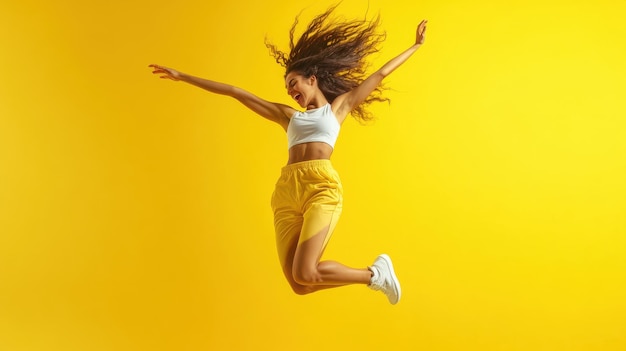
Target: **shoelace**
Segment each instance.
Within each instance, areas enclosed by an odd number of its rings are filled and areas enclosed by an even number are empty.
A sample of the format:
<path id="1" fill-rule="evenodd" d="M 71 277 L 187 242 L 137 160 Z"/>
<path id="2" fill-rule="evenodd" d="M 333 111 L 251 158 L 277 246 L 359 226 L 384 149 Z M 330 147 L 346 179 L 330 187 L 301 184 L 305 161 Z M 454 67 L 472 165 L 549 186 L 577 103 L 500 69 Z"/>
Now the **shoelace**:
<path id="1" fill-rule="evenodd" d="M 379 291 L 383 291 L 386 294 L 388 294 L 388 288 L 389 284 L 388 283 L 383 277 L 379 275 L 377 278 L 370 286 L 373 290 Z"/>

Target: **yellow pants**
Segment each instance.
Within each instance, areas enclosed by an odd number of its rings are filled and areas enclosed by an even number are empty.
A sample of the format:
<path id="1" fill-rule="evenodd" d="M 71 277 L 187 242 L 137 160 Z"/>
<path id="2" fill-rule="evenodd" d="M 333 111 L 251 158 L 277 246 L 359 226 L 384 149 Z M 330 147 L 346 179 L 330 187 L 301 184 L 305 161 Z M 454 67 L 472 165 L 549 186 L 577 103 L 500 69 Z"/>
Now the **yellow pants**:
<path id="1" fill-rule="evenodd" d="M 313 160 L 288 165 L 283 168 L 272 197 L 271 203 L 274 214 L 274 221 L 277 249 L 282 268 L 286 265 L 291 250 L 295 250 L 296 246 L 320 233 L 324 228 L 328 228 L 328 232 L 324 241 L 323 249 L 328 242 L 341 213 L 343 198 L 343 189 L 338 174 L 333 168 L 329 160 Z"/>

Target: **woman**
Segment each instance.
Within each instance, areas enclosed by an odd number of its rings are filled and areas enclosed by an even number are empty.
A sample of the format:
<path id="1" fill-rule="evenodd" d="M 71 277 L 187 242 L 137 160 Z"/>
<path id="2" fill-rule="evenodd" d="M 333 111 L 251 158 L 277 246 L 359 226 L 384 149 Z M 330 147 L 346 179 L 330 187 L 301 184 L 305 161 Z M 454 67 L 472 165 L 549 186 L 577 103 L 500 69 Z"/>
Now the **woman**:
<path id="1" fill-rule="evenodd" d="M 278 50 L 274 45 L 266 43 L 277 62 L 286 68 L 285 81 L 287 93 L 306 111 L 302 112 L 289 106 L 264 100 L 240 88 L 192 76 L 167 67 L 152 64 L 153 72 L 163 78 L 186 82 L 213 93 L 231 96 L 261 116 L 282 126 L 287 133 L 289 158 L 276 185 L 272 198 L 278 255 L 285 276 L 295 293 L 306 294 L 325 289 L 351 284 L 366 284 L 373 289 L 382 291 L 392 304 L 397 304 L 401 295 L 401 289 L 390 258 L 384 254 L 377 257 L 372 266 L 360 269 L 348 267 L 334 261 L 319 261 L 334 229 L 342 209 L 342 186 L 337 173 L 332 167 L 330 159 L 341 125 L 349 114 L 360 120 L 372 119 L 365 108 L 370 102 L 386 100 L 380 97 L 382 80 L 402 64 L 423 44 L 427 21 L 423 21 L 417 26 L 416 40 L 413 45 L 369 76 L 365 74 L 365 58 L 376 51 L 385 36 L 376 32 L 380 19 L 346 21 L 328 20 L 335 6 L 313 20 L 294 46 L 293 37 L 298 18 L 290 30 L 290 51 L 288 55 Z"/>

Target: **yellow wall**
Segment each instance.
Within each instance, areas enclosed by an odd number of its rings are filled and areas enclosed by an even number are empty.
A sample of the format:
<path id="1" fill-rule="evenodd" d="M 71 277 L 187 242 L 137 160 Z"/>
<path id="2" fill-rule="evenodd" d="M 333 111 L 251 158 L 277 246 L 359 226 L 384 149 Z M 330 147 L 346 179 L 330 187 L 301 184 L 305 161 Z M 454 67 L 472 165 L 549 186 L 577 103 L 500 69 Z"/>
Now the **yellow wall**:
<path id="1" fill-rule="evenodd" d="M 325 256 L 356 266 L 367 266 L 381 251 L 392 255 L 405 293 L 399 305 L 391 307 L 383 296 L 358 285 L 303 297 L 294 295 L 283 278 L 275 254 L 269 199 L 281 166 L 286 162 L 286 140 L 280 128 L 252 114 L 233 100 L 152 76 L 147 64 L 158 63 L 245 88 L 265 98 L 289 104 L 280 67 L 273 62 L 262 42 L 266 35 L 284 48 L 289 27 L 300 9 L 305 22 L 332 3 L 312 1 L 152 1 L 11 1 L 0 8 L 0 350 L 379 350 L 626 350 L 626 38 L 625 1 L 369 1 L 370 14 L 380 10 L 388 36 L 377 65 L 410 46 L 418 20 L 429 18 L 427 42 L 413 58 L 389 78 L 391 105 L 375 106 L 379 120 L 367 128 L 350 119 L 345 123 L 333 160 L 345 183 L 345 211 Z M 338 11 L 349 17 L 363 16 L 367 2 L 344 0 Z"/>

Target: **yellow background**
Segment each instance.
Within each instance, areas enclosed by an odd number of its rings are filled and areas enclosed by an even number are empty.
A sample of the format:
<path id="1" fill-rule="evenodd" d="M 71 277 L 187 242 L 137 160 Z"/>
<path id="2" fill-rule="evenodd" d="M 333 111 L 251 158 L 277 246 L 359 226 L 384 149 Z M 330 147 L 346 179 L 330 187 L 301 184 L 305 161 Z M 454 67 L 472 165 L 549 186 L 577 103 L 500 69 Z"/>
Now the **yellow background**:
<path id="1" fill-rule="evenodd" d="M 378 122 L 366 127 L 351 119 L 345 122 L 333 160 L 345 184 L 345 211 L 325 256 L 362 268 L 384 251 L 393 257 L 405 296 L 398 306 L 390 306 L 383 295 L 358 285 L 302 297 L 292 293 L 282 275 L 275 252 L 269 199 L 280 168 L 286 162 L 286 138 L 280 128 L 254 115 L 232 99 L 211 95 L 194 87 L 155 78 L 146 65 L 156 63 L 245 88 L 269 100 L 292 103 L 284 91 L 283 70 L 273 61 L 263 43 L 265 35 L 285 49 L 290 25 L 301 9 L 304 23 L 332 2 L 268 1 L 57 1 L 4 1 L 0 12 L 0 350 L 358 350 L 626 350 L 626 34 L 624 1 L 369 1 L 370 15 L 380 11 L 388 38 L 374 62 L 377 66 L 410 46 L 419 19 L 429 19 L 426 45 L 387 80 L 391 104 L 375 105 Z M 345 0 L 337 11 L 348 17 L 364 16 L 367 1 Z"/>

